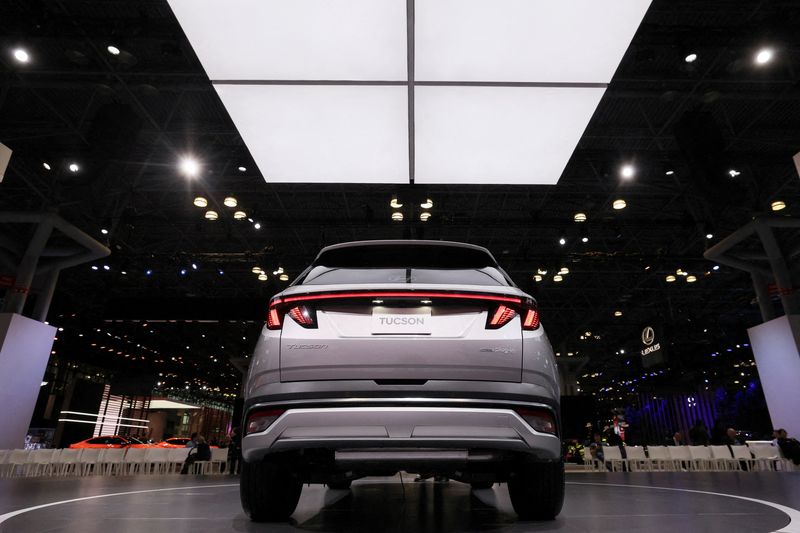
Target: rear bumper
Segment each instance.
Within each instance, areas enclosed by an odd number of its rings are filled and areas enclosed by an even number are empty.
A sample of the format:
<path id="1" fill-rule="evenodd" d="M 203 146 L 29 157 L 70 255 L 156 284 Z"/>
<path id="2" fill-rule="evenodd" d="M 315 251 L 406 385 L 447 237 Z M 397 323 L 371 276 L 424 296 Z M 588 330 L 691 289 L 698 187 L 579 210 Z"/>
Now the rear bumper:
<path id="1" fill-rule="evenodd" d="M 248 461 L 258 461 L 268 454 L 282 451 L 319 448 L 335 450 L 384 449 L 473 450 L 503 450 L 528 453 L 541 460 L 551 461 L 560 459 L 561 447 L 559 436 L 535 431 L 510 407 L 430 406 L 325 406 L 315 402 L 314 407 L 292 406 L 264 431 L 247 435 L 242 440 L 243 457 Z M 538 403 L 538 407 L 552 408 Z"/>

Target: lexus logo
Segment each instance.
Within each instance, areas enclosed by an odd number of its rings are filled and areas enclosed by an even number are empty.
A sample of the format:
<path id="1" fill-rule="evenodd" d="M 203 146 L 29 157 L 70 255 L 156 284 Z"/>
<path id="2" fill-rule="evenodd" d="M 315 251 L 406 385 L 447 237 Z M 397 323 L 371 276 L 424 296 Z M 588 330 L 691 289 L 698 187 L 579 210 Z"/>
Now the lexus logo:
<path id="1" fill-rule="evenodd" d="M 647 326 L 642 332 L 641 338 L 644 345 L 648 346 L 652 345 L 655 339 L 655 333 L 653 327 Z"/>

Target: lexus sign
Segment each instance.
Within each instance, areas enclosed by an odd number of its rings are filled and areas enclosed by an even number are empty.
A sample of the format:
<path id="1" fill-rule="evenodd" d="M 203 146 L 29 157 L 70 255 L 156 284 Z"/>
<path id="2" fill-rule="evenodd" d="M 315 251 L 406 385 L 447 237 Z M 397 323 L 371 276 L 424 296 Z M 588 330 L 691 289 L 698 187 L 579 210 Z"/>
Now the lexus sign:
<path id="1" fill-rule="evenodd" d="M 660 329 L 648 325 L 643 328 L 641 332 L 641 339 L 642 347 L 640 351 L 642 358 L 643 367 L 650 367 L 666 361 L 664 350 L 662 346 L 664 342 Z"/>

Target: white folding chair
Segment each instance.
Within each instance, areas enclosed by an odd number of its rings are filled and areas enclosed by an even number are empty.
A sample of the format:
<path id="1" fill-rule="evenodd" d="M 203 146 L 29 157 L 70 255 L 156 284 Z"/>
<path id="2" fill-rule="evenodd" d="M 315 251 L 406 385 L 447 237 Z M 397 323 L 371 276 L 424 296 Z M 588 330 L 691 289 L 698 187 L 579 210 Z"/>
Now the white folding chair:
<path id="1" fill-rule="evenodd" d="M 144 462 L 144 473 L 149 474 L 161 474 L 166 472 L 169 458 L 169 450 L 165 448 L 156 447 L 145 449 Z"/>
<path id="2" fill-rule="evenodd" d="M 669 453 L 675 468 L 678 471 L 685 469 L 689 470 L 693 467 L 693 463 L 688 446 L 669 446 Z"/>
<path id="3" fill-rule="evenodd" d="M 77 475 L 80 469 L 80 454 L 82 450 L 66 448 L 61 450 L 53 460 L 53 474 L 58 476 Z"/>
<path id="4" fill-rule="evenodd" d="M 24 472 L 25 465 L 32 450 L 18 449 L 14 450 L 11 450 L 7 458 L 4 470 L 4 477 L 14 477 L 17 475 L 22 475 Z"/>
<path id="5" fill-rule="evenodd" d="M 82 476 L 86 476 L 95 473 L 99 473 L 101 454 L 106 450 L 99 448 L 86 448 L 78 450 L 81 452 L 79 458 L 80 470 L 79 474 Z"/>
<path id="6" fill-rule="evenodd" d="M 102 451 L 99 461 L 99 470 L 102 475 L 107 476 L 118 475 L 123 471 L 125 466 L 124 461 L 127 450 L 124 448 L 109 448 Z"/>
<path id="7" fill-rule="evenodd" d="M 621 468 L 624 462 L 621 453 L 619 446 L 613 446 L 603 445 L 604 462 L 609 464 L 612 471 L 616 471 L 619 466 Z"/>
<path id="8" fill-rule="evenodd" d="M 126 475 L 130 475 L 138 473 L 142 473 L 144 465 L 146 449 L 144 448 L 128 448 L 123 461 L 123 468 Z"/>
<path id="9" fill-rule="evenodd" d="M 31 451 L 27 458 L 25 463 L 23 475 L 27 477 L 36 476 L 47 474 L 49 475 L 52 471 L 52 466 L 51 464 L 54 454 L 58 450 L 48 449 L 37 449 Z"/>
<path id="10" fill-rule="evenodd" d="M 753 455 L 755 465 L 757 470 L 761 470 L 776 471 L 782 469 L 786 470 L 785 460 L 782 456 L 778 447 L 767 444 L 747 444 Z"/>
<path id="11" fill-rule="evenodd" d="M 191 449 L 189 448 L 175 448 L 171 449 L 168 449 L 168 473 L 176 473 L 180 471 Z"/>
<path id="12" fill-rule="evenodd" d="M 711 470 L 712 460 L 711 450 L 705 446 L 687 446 L 691 459 L 693 470 L 700 471 L 704 471 Z"/>
<path id="13" fill-rule="evenodd" d="M 674 470 L 674 464 L 669 452 L 669 447 L 665 446 L 648 446 L 647 451 L 651 465 L 655 469 L 661 471 L 669 471 Z"/>
<path id="14" fill-rule="evenodd" d="M 228 450 L 223 448 L 211 448 L 211 473 L 218 474 L 223 474 L 227 461 L 227 454 Z"/>
<path id="15" fill-rule="evenodd" d="M 734 470 L 742 470 L 742 462 L 746 466 L 748 470 L 752 471 L 755 469 L 756 463 L 749 447 L 745 445 L 733 445 L 729 447 L 732 452 L 734 460 L 731 465 Z"/>
<path id="16" fill-rule="evenodd" d="M 625 462 L 628 466 L 630 471 L 647 471 L 651 470 L 651 465 L 646 456 L 644 447 L 640 446 L 625 446 L 626 456 Z"/>
<path id="17" fill-rule="evenodd" d="M 730 450 L 727 445 L 711 445 L 709 447 L 715 471 L 729 471 L 736 470 L 739 463 L 735 461 Z"/>

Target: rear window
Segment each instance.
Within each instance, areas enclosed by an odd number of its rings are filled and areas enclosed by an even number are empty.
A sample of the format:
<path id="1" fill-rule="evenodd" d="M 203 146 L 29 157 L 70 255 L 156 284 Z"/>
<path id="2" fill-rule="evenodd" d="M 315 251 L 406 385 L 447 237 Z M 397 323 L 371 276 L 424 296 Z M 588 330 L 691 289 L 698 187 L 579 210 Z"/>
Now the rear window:
<path id="1" fill-rule="evenodd" d="M 489 254 L 477 249 L 448 246 L 414 245 L 372 245 L 334 249 L 322 254 L 303 277 L 295 283 L 317 285 L 367 283 L 418 283 L 505 286 L 511 285 Z"/>

